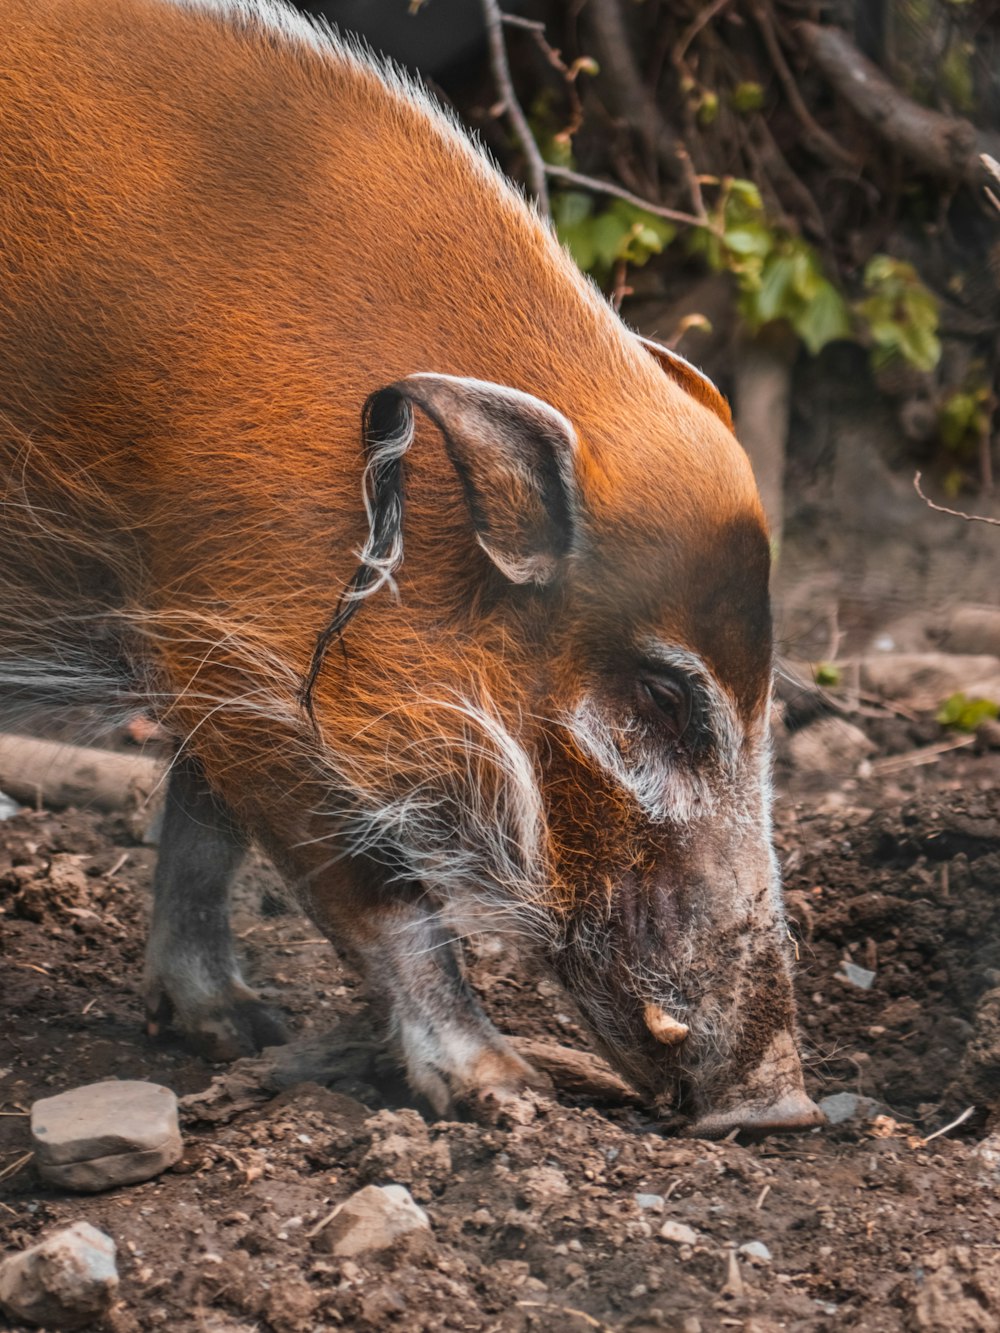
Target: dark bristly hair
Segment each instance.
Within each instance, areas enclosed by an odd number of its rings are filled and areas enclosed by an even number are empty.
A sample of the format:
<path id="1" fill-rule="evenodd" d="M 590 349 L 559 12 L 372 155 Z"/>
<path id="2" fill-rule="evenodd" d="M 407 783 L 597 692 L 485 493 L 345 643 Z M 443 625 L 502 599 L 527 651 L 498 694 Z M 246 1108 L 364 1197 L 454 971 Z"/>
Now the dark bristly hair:
<path id="1" fill-rule="evenodd" d="M 362 412 L 362 444 L 366 462 L 363 483 L 363 495 L 369 530 L 358 567 L 338 600 L 333 616 L 317 637 L 309 669 L 300 694 L 300 703 L 314 723 L 313 691 L 330 646 L 343 632 L 366 598 L 391 579 L 403 559 L 403 521 L 405 498 L 403 458 L 413 439 L 414 429 L 413 410 L 405 395 L 393 385 L 369 395 Z"/>

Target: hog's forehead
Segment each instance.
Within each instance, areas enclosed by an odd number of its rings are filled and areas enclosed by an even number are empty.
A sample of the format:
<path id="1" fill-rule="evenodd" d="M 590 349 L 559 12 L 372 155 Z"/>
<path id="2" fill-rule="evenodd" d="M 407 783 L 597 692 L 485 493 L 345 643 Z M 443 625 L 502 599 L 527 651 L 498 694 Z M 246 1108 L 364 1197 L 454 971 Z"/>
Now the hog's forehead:
<path id="1" fill-rule="evenodd" d="M 746 717 L 758 711 L 767 695 L 773 642 L 768 590 L 770 553 L 766 523 L 749 460 L 730 429 L 714 413 L 660 373 L 643 384 L 643 391 L 615 397 L 614 410 L 582 422 L 579 476 L 584 519 L 576 588 L 585 644 L 610 646 L 626 654 L 657 643 L 681 647 L 701 657 Z"/>
<path id="2" fill-rule="evenodd" d="M 587 655 L 606 661 L 655 659 L 657 646 L 682 649 L 701 658 L 747 719 L 758 713 L 768 694 L 772 649 L 772 631 L 769 592 L 769 541 L 760 513 L 751 508 L 742 514 L 733 513 L 655 529 L 640 521 L 597 530 L 579 563 L 578 591 L 581 629 Z"/>

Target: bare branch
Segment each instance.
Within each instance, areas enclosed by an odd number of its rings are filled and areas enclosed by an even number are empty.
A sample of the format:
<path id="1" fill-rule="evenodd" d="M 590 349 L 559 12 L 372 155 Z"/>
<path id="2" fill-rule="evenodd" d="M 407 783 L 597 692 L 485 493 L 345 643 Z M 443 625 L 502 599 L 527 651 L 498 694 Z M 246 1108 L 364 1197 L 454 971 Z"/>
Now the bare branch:
<path id="1" fill-rule="evenodd" d="M 914 477 L 913 484 L 917 493 L 927 506 L 934 511 L 961 518 L 966 521 L 980 522 L 1000 527 L 1000 519 L 986 516 L 970 514 L 936 504 L 927 497 L 920 486 L 921 472 L 917 471 Z"/>
<path id="2" fill-rule="evenodd" d="M 545 23 L 541 21 L 528 19 L 521 16 L 507 13 L 501 13 L 501 22 L 506 26 L 520 28 L 531 32 L 545 34 Z"/>
<path id="3" fill-rule="evenodd" d="M 680 36 L 673 53 L 673 60 L 678 64 L 682 64 L 692 42 L 699 32 L 730 3 L 730 0 L 713 0 L 693 20 Z"/>
<path id="4" fill-rule="evenodd" d="M 524 153 L 529 186 L 543 215 L 547 217 L 551 215 L 544 161 L 516 95 L 510 71 L 503 31 L 504 17 L 496 0 L 481 0 L 489 42 L 491 70 L 506 114 Z"/>
<path id="5" fill-rule="evenodd" d="M 1000 187 L 1000 162 L 990 155 L 985 153 L 980 156 L 980 160 L 985 170 L 995 183 Z M 1000 199 L 989 187 L 985 187 L 985 193 L 994 207 L 1000 212 Z"/>
<path id="6" fill-rule="evenodd" d="M 824 157 L 852 169 L 857 169 L 859 164 L 853 155 L 840 146 L 815 120 L 808 109 L 799 91 L 797 83 L 787 63 L 776 34 L 770 13 L 761 3 L 753 6 L 753 16 L 760 30 L 770 60 L 781 82 L 790 106 L 805 131 L 808 143 Z"/>
<path id="7" fill-rule="evenodd" d="M 585 12 L 591 24 L 601 70 L 607 74 L 606 84 L 609 95 L 615 99 L 618 110 L 634 133 L 640 138 L 649 160 L 646 165 L 651 177 L 655 175 L 654 167 L 659 166 L 671 181 L 675 181 L 679 175 L 676 157 L 676 141 L 663 119 L 657 101 L 644 82 L 632 50 L 624 17 L 618 0 L 590 0 Z"/>
<path id="8" fill-rule="evenodd" d="M 719 229 L 707 216 L 703 217 L 664 207 L 634 194 L 623 187 L 552 164 L 545 164 L 545 171 L 547 176 L 595 193 L 600 193 L 621 199 L 651 214 L 679 224 L 701 228 L 720 235 Z"/>
<path id="9" fill-rule="evenodd" d="M 919 105 L 894 86 L 875 64 L 862 55 L 842 30 L 801 21 L 795 29 L 806 51 L 837 92 L 878 135 L 928 173 L 948 180 L 961 181 L 979 190 L 986 183 L 986 170 L 981 160 L 981 154 L 1000 155 L 1000 137 L 978 129 L 967 119 L 945 115 Z"/>

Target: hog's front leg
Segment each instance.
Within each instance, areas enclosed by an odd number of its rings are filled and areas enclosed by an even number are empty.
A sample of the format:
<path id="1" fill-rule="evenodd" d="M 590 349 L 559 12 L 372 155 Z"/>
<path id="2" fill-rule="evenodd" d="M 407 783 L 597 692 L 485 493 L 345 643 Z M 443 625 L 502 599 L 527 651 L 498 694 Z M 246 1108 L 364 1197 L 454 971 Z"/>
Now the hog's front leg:
<path id="1" fill-rule="evenodd" d="M 211 1060 L 230 1060 L 287 1039 L 281 1023 L 242 980 L 234 948 L 229 919 L 229 888 L 245 852 L 245 840 L 223 800 L 210 788 L 196 759 L 182 752 L 174 762 L 169 777 L 153 889 L 154 901 L 147 948 L 144 984 L 148 1029 L 153 1036 L 167 1023 L 181 1032 L 198 1051 Z"/>
<path id="2" fill-rule="evenodd" d="M 504 1102 L 521 1094 L 526 1088 L 546 1086 L 546 1080 L 514 1051 L 487 1018 L 465 974 L 461 944 L 432 900 L 417 886 L 392 885 L 391 889 L 355 883 L 348 889 L 339 884 L 332 902 L 313 895 L 312 914 L 336 945 L 345 946 L 362 967 L 373 1002 L 385 1012 L 390 1040 L 398 1051 L 412 1089 L 425 1097 L 440 1115 L 461 1107 L 480 1117 L 489 1118 Z"/>

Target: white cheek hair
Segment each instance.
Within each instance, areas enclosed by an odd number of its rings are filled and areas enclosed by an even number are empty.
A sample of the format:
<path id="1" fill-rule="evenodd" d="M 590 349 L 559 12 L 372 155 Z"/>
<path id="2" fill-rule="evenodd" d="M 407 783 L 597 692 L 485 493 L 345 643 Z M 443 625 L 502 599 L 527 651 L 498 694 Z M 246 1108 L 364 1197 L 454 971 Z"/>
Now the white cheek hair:
<path id="1" fill-rule="evenodd" d="M 620 786 L 629 792 L 649 819 L 654 823 L 671 822 L 684 823 L 715 812 L 718 796 L 704 776 L 682 770 L 665 755 L 655 755 L 634 744 L 640 733 L 639 723 L 632 721 L 624 726 L 616 726 L 609 722 L 591 696 L 584 696 L 564 722 L 584 754 L 595 761 Z"/>

